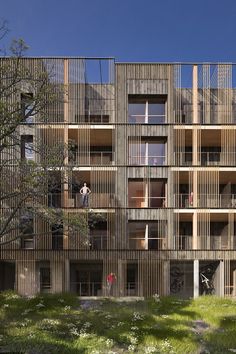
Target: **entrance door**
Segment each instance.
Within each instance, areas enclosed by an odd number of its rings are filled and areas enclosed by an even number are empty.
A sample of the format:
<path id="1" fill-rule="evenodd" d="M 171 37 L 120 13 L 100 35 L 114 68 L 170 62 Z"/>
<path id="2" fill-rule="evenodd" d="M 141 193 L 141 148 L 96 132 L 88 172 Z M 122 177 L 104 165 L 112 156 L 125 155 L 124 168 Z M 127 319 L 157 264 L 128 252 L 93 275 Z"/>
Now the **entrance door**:
<path id="1" fill-rule="evenodd" d="M 9 290 L 14 290 L 15 288 L 15 263 L 13 262 L 0 262 L 0 291 Z"/>

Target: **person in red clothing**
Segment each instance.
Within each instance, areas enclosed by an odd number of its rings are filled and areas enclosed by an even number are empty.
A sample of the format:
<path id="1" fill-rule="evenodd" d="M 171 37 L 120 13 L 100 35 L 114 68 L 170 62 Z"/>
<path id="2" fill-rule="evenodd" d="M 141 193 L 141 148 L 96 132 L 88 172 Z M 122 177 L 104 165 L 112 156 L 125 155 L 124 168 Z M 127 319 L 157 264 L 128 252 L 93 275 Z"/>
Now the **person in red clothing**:
<path id="1" fill-rule="evenodd" d="M 116 276 L 115 273 L 109 273 L 107 276 L 107 284 L 108 296 L 110 296 L 112 294 L 113 286 L 116 280 Z"/>

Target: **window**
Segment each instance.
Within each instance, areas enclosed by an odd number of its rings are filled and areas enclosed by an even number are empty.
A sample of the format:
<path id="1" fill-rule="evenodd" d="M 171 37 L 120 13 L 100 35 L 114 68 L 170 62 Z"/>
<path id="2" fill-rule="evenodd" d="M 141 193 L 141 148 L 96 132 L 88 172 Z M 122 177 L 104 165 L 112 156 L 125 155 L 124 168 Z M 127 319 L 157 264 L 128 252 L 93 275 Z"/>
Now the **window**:
<path id="1" fill-rule="evenodd" d="M 145 207 L 154 208 L 161 208 L 166 207 L 166 180 L 158 179 L 143 180 L 141 179 L 129 179 L 128 184 L 128 206 L 131 208 L 147 208 Z"/>
<path id="2" fill-rule="evenodd" d="M 167 221 L 165 220 L 154 222 L 129 222 L 128 226 L 129 242 L 129 249 L 164 249 L 166 246 L 166 239 Z"/>
<path id="3" fill-rule="evenodd" d="M 34 225 L 33 216 L 30 212 L 26 212 L 20 219 L 19 230 L 20 230 L 21 238 L 21 247 L 25 249 L 33 249 L 34 247 Z"/>
<path id="4" fill-rule="evenodd" d="M 90 239 L 89 237 L 90 245 L 91 249 L 106 249 L 107 247 L 107 221 L 100 221 L 95 224 L 95 228 L 90 230 Z"/>
<path id="5" fill-rule="evenodd" d="M 33 119 L 34 113 L 33 108 L 34 110 L 33 93 L 22 93 L 21 96 L 21 106 L 24 123 L 29 123 L 27 124 L 33 123 Z"/>
<path id="6" fill-rule="evenodd" d="M 135 124 L 161 124 L 165 123 L 166 119 L 166 98 L 161 96 L 157 97 L 151 97 L 153 98 L 148 97 L 146 98 L 142 96 L 135 97 L 129 96 L 128 113 L 128 123 Z"/>
<path id="7" fill-rule="evenodd" d="M 21 158 L 23 159 L 30 160 L 34 160 L 34 153 L 33 140 L 33 136 L 31 135 L 22 135 L 21 138 Z"/>
<path id="8" fill-rule="evenodd" d="M 138 141 L 137 139 L 131 139 L 129 142 L 129 165 L 140 165 L 159 166 L 165 164 L 166 146 L 166 139 L 147 138 L 143 138 Z"/>
<path id="9" fill-rule="evenodd" d="M 40 292 L 48 292 L 50 290 L 51 286 L 51 275 L 50 268 L 49 266 L 45 266 L 40 268 Z"/>
<path id="10" fill-rule="evenodd" d="M 62 250 L 63 248 L 63 227 L 62 225 L 58 225 L 54 224 L 56 225 L 52 225 L 52 249 L 55 250 Z"/>

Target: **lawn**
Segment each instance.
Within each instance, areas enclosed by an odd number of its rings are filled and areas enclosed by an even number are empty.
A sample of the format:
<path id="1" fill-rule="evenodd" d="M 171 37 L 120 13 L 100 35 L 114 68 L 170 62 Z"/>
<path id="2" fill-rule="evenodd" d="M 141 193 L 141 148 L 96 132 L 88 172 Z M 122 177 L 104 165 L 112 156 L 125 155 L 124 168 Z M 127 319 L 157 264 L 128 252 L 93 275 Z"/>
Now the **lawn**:
<path id="1" fill-rule="evenodd" d="M 151 299 L 130 302 L 118 301 L 114 299 L 103 299 L 95 301 L 81 301 L 75 296 L 68 294 L 49 295 L 39 296 L 27 299 L 19 296 L 12 292 L 0 293 L 0 353 L 57 354 L 75 353 L 94 354 L 137 353 L 143 354 L 154 353 L 229 353 L 236 352 L 236 304 L 234 300 L 225 299 L 209 296 L 202 297 L 195 300 L 183 300 L 169 297 L 161 298 L 155 296 Z"/>

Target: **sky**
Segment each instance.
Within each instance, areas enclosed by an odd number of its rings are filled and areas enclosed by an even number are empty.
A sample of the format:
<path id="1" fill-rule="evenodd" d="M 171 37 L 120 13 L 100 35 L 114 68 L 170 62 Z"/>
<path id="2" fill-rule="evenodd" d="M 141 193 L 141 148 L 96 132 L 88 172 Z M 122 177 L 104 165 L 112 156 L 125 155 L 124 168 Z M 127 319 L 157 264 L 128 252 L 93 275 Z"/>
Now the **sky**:
<path id="1" fill-rule="evenodd" d="M 236 62 L 236 0 L 0 0 L 0 18 L 8 21 L 9 33 L 7 38 L 2 45 L 14 38 L 23 38 L 30 47 L 27 56 L 54 56 L 97 57 L 115 57 L 117 62 L 203 62 Z"/>

